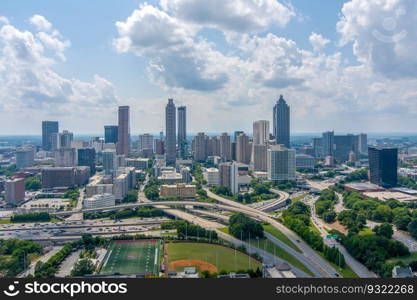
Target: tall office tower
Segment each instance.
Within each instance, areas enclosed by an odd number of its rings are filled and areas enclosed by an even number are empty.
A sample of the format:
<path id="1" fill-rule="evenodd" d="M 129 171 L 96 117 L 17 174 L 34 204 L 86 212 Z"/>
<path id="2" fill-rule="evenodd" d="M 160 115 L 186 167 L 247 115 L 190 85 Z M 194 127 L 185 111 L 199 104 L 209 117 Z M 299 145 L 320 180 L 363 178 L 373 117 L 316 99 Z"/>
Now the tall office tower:
<path id="1" fill-rule="evenodd" d="M 102 153 L 103 165 L 103 169 L 106 175 L 112 175 L 113 173 L 117 168 L 117 156 L 115 151 L 113 150 L 104 150 Z"/>
<path id="2" fill-rule="evenodd" d="M 187 152 L 187 129 L 186 112 L 186 108 L 185 106 L 181 106 L 177 108 L 178 118 L 178 142 L 177 140 L 179 151 L 179 157 L 184 158 L 188 157 Z"/>
<path id="3" fill-rule="evenodd" d="M 236 161 L 241 163 L 248 164 L 250 163 L 250 151 L 249 138 L 246 134 L 242 133 L 237 137 L 236 148 Z"/>
<path id="4" fill-rule="evenodd" d="M 107 125 L 109 126 L 104 126 L 105 139 L 105 143 L 112 143 L 116 144 L 118 141 L 118 126 L 116 125 Z"/>
<path id="5" fill-rule="evenodd" d="M 138 146 L 139 150 L 152 150 L 153 152 L 154 141 L 154 137 L 152 134 L 146 133 L 145 134 L 139 135 L 139 141 Z"/>
<path id="6" fill-rule="evenodd" d="M 398 148 L 369 147 L 368 149 L 370 172 L 370 182 L 383 187 L 388 188 L 397 186 L 398 178 Z"/>
<path id="7" fill-rule="evenodd" d="M 73 133 L 66 130 L 63 131 L 63 132 L 59 134 L 60 144 L 60 148 L 69 148 L 71 147 L 71 143 L 73 140 Z"/>
<path id="8" fill-rule="evenodd" d="M 314 157 L 319 158 L 323 157 L 323 138 L 313 138 L 313 145 Z"/>
<path id="9" fill-rule="evenodd" d="M 194 160 L 199 161 L 205 161 L 207 158 L 207 143 L 208 137 L 203 133 L 198 133 L 193 139 L 193 154 Z"/>
<path id="10" fill-rule="evenodd" d="M 96 152 L 94 148 L 81 148 L 79 149 L 78 150 L 78 166 L 88 166 L 90 169 L 90 175 L 91 175 L 95 174 L 96 170 Z"/>
<path id="11" fill-rule="evenodd" d="M 163 155 L 165 152 L 165 150 L 164 141 L 160 139 L 156 139 L 155 142 L 155 154 L 159 155 Z"/>
<path id="12" fill-rule="evenodd" d="M 118 113 L 118 133 L 117 150 L 117 154 L 121 155 L 125 155 L 127 157 L 130 151 L 130 131 L 129 110 L 129 106 L 119 106 Z"/>
<path id="13" fill-rule="evenodd" d="M 332 156 L 333 158 L 334 154 L 334 131 L 327 131 L 329 132 L 324 132 L 322 136 L 322 151 L 323 157 Z"/>
<path id="14" fill-rule="evenodd" d="M 296 178 L 296 158 L 294 149 L 289 149 L 280 145 L 273 145 L 268 149 L 267 156 L 267 164 L 268 180 L 275 181 L 294 181 Z"/>
<path id="15" fill-rule="evenodd" d="M 239 192 L 238 179 L 239 176 L 238 171 L 238 164 L 234 162 L 233 163 L 227 162 L 225 163 L 220 163 L 219 166 L 219 172 L 220 176 L 219 185 L 223 187 L 229 188 L 232 193 L 235 194 Z"/>
<path id="16" fill-rule="evenodd" d="M 75 148 L 60 148 L 54 152 L 55 156 L 55 167 L 71 167 L 76 166 L 77 162 L 76 158 L 77 154 Z"/>
<path id="17" fill-rule="evenodd" d="M 19 170 L 24 168 L 33 166 L 34 165 L 34 161 L 35 149 L 32 147 L 23 147 L 21 148 L 17 148 L 16 151 L 16 168 Z"/>
<path id="18" fill-rule="evenodd" d="M 57 121 L 43 121 L 42 124 L 42 149 L 46 151 L 50 151 L 52 150 L 51 139 L 51 135 L 54 133 L 58 133 L 59 131 L 59 125 Z"/>
<path id="19" fill-rule="evenodd" d="M 50 139 L 51 137 L 51 151 L 55 151 L 60 148 L 61 134 L 57 132 L 56 133 L 52 133 Z"/>
<path id="20" fill-rule="evenodd" d="M 226 133 L 222 133 L 222 134 L 220 137 L 220 155 L 221 159 L 223 162 L 230 161 L 231 159 L 231 145 L 230 136 Z"/>
<path id="21" fill-rule="evenodd" d="M 259 171 L 266 172 L 267 170 L 267 145 L 263 145 L 257 144 L 258 145 L 253 145 L 252 155 L 253 159 L 252 164 L 253 162 L 253 167 L 254 171 Z"/>
<path id="22" fill-rule="evenodd" d="M 358 136 L 358 149 L 360 153 L 367 153 L 368 147 L 367 136 L 368 135 L 364 133 L 360 133 Z"/>
<path id="23" fill-rule="evenodd" d="M 241 134 L 245 132 L 243 131 L 235 131 L 234 134 L 234 140 L 232 141 L 237 142 L 237 137 Z"/>
<path id="24" fill-rule="evenodd" d="M 5 183 L 5 199 L 6 203 L 11 204 L 15 204 L 21 201 L 25 200 L 25 180 L 22 178 L 17 178 L 19 179 L 7 180 Z"/>
<path id="25" fill-rule="evenodd" d="M 290 147 L 290 109 L 282 95 L 280 97 L 273 109 L 273 133 L 276 140 L 276 144 L 281 144 L 288 148 Z"/>
<path id="26" fill-rule="evenodd" d="M 168 99 L 168 103 L 166 106 L 165 115 L 166 127 L 165 125 L 166 135 L 165 144 L 166 160 L 166 164 L 169 166 L 175 165 L 176 159 L 176 108 L 173 99 Z"/>
<path id="27" fill-rule="evenodd" d="M 349 134 L 347 135 L 335 135 L 334 138 L 334 158 L 339 162 L 344 162 L 349 160 L 349 153 L 353 151 L 356 155 L 359 151 L 358 150 L 358 135 Z"/>
<path id="28" fill-rule="evenodd" d="M 263 120 L 258 120 L 260 121 L 255 121 L 253 124 L 253 145 L 267 145 L 269 141 L 269 134 L 270 126 L 269 121 Z"/>

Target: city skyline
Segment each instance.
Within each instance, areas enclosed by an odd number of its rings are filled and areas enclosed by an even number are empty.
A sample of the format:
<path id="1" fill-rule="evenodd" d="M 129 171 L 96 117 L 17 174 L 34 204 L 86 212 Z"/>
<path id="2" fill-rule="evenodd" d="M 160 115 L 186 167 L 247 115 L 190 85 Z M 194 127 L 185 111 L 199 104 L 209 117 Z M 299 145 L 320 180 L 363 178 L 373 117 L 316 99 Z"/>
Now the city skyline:
<path id="1" fill-rule="evenodd" d="M 23 7 L 15 1 L 4 0 L 0 20 L 0 56 L 2 96 L 0 102 L 1 134 L 38 134 L 37 124 L 43 120 L 59 120 L 62 127 L 81 134 L 99 133 L 104 125 L 118 123 L 114 113 L 118 106 L 131 106 L 132 133 L 159 132 L 164 126 L 164 115 L 161 109 L 167 98 L 174 98 L 178 106 L 187 106 L 189 132 L 229 132 L 240 129 L 249 132 L 254 120 L 271 120 L 269 109 L 282 93 L 292 109 L 291 126 L 293 132 L 323 132 L 330 129 L 340 132 L 415 132 L 417 109 L 415 100 L 416 70 L 414 17 L 417 7 L 417 2 L 402 0 L 387 3 L 385 10 L 378 6 L 380 1 L 370 0 L 361 6 L 358 0 L 335 0 L 318 8 L 306 1 L 294 0 L 289 2 L 270 0 L 261 5 L 256 1 L 234 0 L 234 4 L 242 3 L 242 11 L 230 9 L 229 5 L 218 0 L 213 6 L 200 5 L 200 0 L 167 2 L 163 1 L 124 1 L 122 6 L 111 2 L 105 5 L 85 4 L 83 11 L 75 17 L 76 3 L 62 3 L 27 1 Z M 209 17 L 205 19 L 198 18 L 203 8 Z M 223 12 L 214 19 L 211 11 Z M 159 31 L 159 36 L 152 33 L 152 27 Z M 92 24 L 87 30 L 80 24 Z M 253 119 L 249 122 L 243 117 L 248 115 Z M 363 25 L 358 19 L 368 20 Z M 110 14 L 111 18 L 99 18 Z M 16 82 L 10 78 L 22 78 Z"/>

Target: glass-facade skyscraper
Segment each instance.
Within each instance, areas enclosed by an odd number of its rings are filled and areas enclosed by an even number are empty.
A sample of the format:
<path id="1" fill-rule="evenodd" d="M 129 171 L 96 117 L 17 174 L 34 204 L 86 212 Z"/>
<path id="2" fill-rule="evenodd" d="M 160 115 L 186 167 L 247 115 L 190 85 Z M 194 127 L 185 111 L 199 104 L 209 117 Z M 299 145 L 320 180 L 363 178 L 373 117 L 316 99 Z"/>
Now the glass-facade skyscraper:
<path id="1" fill-rule="evenodd" d="M 276 144 L 281 144 L 288 148 L 290 147 L 290 109 L 282 95 L 281 95 L 279 99 L 275 105 L 273 109 L 273 133 L 276 140 Z"/>
<path id="2" fill-rule="evenodd" d="M 43 121 L 42 124 L 42 149 L 46 151 L 51 151 L 52 149 L 52 134 L 60 132 L 59 131 L 59 125 L 58 121 Z"/>
<path id="3" fill-rule="evenodd" d="M 398 175 L 397 171 L 398 167 L 398 148 L 369 147 L 368 149 L 370 172 L 370 182 L 383 187 L 388 188 L 397 186 L 398 179 Z"/>
<path id="4" fill-rule="evenodd" d="M 167 165 L 175 165 L 176 161 L 176 139 L 177 141 L 176 132 L 176 108 L 173 99 L 168 99 L 168 103 L 166 106 L 165 117 L 166 124 L 165 128 L 166 132 L 165 144 L 166 162 Z"/>

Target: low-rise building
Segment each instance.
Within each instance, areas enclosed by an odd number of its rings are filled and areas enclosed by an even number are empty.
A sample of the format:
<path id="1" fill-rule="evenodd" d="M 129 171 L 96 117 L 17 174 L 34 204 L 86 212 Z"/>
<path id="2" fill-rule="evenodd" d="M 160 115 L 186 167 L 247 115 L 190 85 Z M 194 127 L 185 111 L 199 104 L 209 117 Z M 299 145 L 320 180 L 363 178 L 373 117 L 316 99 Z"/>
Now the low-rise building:
<path id="1" fill-rule="evenodd" d="M 296 157 L 296 168 L 311 169 L 313 169 L 315 165 L 315 158 L 311 156 L 303 154 L 297 154 Z"/>
<path id="2" fill-rule="evenodd" d="M 148 168 L 149 164 L 149 159 L 147 158 L 126 158 L 125 161 L 126 166 L 131 167 L 133 167 L 140 170 L 145 170 Z"/>
<path id="3" fill-rule="evenodd" d="M 203 170 L 203 176 L 206 181 L 208 186 L 219 186 L 220 184 L 220 173 L 218 169 L 216 168 L 208 168 Z"/>
<path id="4" fill-rule="evenodd" d="M 60 187 L 72 188 L 76 186 L 82 186 L 89 182 L 88 181 L 90 176 L 90 167 L 53 167 L 49 168 L 45 168 L 41 170 L 42 178 L 42 189 L 50 189 Z"/>
<path id="5" fill-rule="evenodd" d="M 100 194 L 84 199 L 83 203 L 84 207 L 84 208 L 91 209 L 97 208 L 114 206 L 115 204 L 115 199 L 116 199 L 114 195 L 107 193 L 103 194 Z"/>
<path id="6" fill-rule="evenodd" d="M 197 189 L 195 185 L 188 185 L 184 183 L 178 183 L 175 185 L 162 185 L 161 188 L 161 192 L 160 194 L 161 198 L 174 198 L 178 197 L 188 199 L 194 199 L 196 196 Z"/>

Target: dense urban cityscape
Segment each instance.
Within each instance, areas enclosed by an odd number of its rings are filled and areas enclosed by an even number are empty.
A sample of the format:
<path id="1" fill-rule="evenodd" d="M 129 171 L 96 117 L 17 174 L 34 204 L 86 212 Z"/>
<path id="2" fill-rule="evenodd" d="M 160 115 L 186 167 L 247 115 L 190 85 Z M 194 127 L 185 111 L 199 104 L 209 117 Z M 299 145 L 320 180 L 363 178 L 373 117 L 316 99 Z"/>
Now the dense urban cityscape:
<path id="1" fill-rule="evenodd" d="M 262 277 L 283 278 L 306 277 L 414 277 L 417 265 L 417 139 L 412 136 L 368 138 L 366 133 L 340 135 L 331 130 L 319 135 L 299 138 L 291 135 L 290 106 L 281 94 L 271 109 L 272 116 L 265 116 L 265 120 L 253 120 L 253 132 L 236 131 L 231 134 L 208 135 L 202 132 L 190 136 L 187 121 L 187 115 L 198 112 L 188 111 L 186 106 L 176 106 L 174 99 L 168 99 L 165 109 L 165 129 L 157 135 L 151 133 L 135 134 L 130 132 L 131 115 L 129 106 L 119 106 L 117 116 L 118 124 L 104 126 L 102 135 L 78 138 L 76 133 L 61 129 L 58 121 L 44 121 L 40 124 L 41 138 L 12 136 L 0 138 L 0 189 L 2 196 L 0 215 L 0 243 L 17 250 L 7 258 L 0 252 L 0 275 L 8 277 L 92 276 L 97 277 L 166 277 L 183 278 L 206 277 Z"/>

